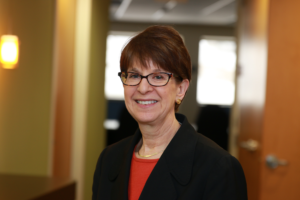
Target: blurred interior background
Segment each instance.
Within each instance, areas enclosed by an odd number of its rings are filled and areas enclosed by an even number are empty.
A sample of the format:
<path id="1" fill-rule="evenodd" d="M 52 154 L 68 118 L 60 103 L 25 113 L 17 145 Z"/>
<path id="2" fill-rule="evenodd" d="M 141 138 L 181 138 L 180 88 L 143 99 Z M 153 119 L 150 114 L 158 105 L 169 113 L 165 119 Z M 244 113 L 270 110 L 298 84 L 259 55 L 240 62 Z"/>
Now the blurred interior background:
<path id="1" fill-rule="evenodd" d="M 173 26 L 181 35 L 190 53 L 192 62 L 192 82 L 178 113 L 185 114 L 196 130 L 217 142 L 220 146 L 239 159 L 244 169 L 248 185 L 249 200 L 300 199 L 300 195 L 297 188 L 300 183 L 300 162 L 297 158 L 300 154 L 300 105 L 300 26 L 297 20 L 300 16 L 300 1 L 288 0 L 141 0 L 0 0 L 0 37 L 4 35 L 16 35 L 19 40 L 19 61 L 14 69 L 6 69 L 4 65 L 0 66 L 0 192 L 1 190 L 1 174 L 23 175 L 45 177 L 60 177 L 76 181 L 76 200 L 91 199 L 92 177 L 99 154 L 106 146 L 134 133 L 138 126 L 125 108 L 122 85 L 117 74 L 119 70 L 119 59 L 122 48 L 131 37 L 149 26 L 157 24 Z"/>

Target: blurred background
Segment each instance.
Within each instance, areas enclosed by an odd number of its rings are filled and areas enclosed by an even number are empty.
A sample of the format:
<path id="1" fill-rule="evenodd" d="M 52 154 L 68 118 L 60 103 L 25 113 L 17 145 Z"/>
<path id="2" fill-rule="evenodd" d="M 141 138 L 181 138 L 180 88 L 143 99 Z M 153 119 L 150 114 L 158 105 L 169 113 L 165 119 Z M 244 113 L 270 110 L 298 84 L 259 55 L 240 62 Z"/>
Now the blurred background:
<path id="1" fill-rule="evenodd" d="M 18 37 L 19 55 L 18 63 L 13 65 L 0 63 L 0 192 L 7 184 L 1 184 L 1 175 L 8 175 L 59 178 L 63 178 L 76 181 L 76 200 L 91 199 L 92 178 L 99 154 L 107 146 L 133 134 L 138 126 L 125 108 L 122 84 L 117 75 L 121 50 L 131 37 L 148 27 L 156 24 L 173 26 L 181 35 L 190 53 L 192 62 L 192 80 L 187 94 L 178 112 L 183 113 L 198 132 L 212 139 L 241 162 L 247 179 L 249 200 L 296 200 L 300 199 L 298 188 L 300 184 L 299 162 L 300 148 L 300 61 L 300 26 L 298 20 L 300 16 L 300 1 L 291 0 L 100 0 L 0 0 L 0 36 L 11 35 Z"/>

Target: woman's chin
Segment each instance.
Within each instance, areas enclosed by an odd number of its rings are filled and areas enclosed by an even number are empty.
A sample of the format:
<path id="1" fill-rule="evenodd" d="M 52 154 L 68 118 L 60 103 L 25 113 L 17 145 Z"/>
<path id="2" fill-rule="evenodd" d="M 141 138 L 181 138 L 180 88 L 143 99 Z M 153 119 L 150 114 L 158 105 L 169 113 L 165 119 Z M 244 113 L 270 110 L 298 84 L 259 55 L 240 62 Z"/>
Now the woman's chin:
<path id="1" fill-rule="evenodd" d="M 149 114 L 142 113 L 141 115 L 137 114 L 134 117 L 136 121 L 140 124 L 151 124 L 158 120 L 159 115 L 155 114 L 151 114 L 147 113 Z"/>

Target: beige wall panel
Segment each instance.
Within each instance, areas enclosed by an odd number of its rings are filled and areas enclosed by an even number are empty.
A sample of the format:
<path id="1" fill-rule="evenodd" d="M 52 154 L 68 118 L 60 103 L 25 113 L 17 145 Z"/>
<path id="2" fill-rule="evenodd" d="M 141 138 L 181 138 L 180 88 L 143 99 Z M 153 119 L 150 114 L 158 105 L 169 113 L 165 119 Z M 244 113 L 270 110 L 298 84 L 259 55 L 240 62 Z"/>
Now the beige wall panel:
<path id="1" fill-rule="evenodd" d="M 53 80 L 53 117 L 53 147 L 52 168 L 52 175 L 60 177 L 71 177 L 71 146 L 72 141 L 73 99 L 74 64 L 75 38 L 75 21 L 76 1 L 72 0 L 57 0 L 56 5 L 55 39 L 54 67 Z"/>
<path id="2" fill-rule="evenodd" d="M 20 40 L 20 56 L 18 68 L 13 70 L 6 70 L 0 67 L 0 173 L 11 173 L 41 175 L 47 175 L 48 169 L 49 142 L 51 90 L 53 44 L 54 0 L 29 0 L 25 1 L 17 0 L 0 0 L 0 35 L 10 33 L 18 35 Z"/>
<path id="3" fill-rule="evenodd" d="M 77 182 L 77 193 L 76 198 L 79 200 L 91 199 L 92 191 L 93 176 L 97 161 L 100 154 L 104 148 L 106 143 L 106 139 L 103 124 L 106 114 L 106 103 L 104 95 L 104 80 L 105 68 L 106 40 L 109 23 L 108 13 L 110 0 L 77 0 L 76 17 L 75 50 L 75 64 L 73 117 L 73 125 L 72 164 L 72 176 Z"/>
<path id="4" fill-rule="evenodd" d="M 84 195 L 85 200 L 91 199 L 92 192 L 91 191 L 93 180 L 93 176 L 97 161 L 100 154 L 105 147 L 106 143 L 106 133 L 103 124 L 106 117 L 106 100 L 104 94 L 105 65 L 106 53 L 106 40 L 108 32 L 109 22 L 109 0 L 100 1 L 94 0 L 92 2 L 91 30 L 90 47 L 90 59 L 88 89 L 87 123 L 86 138 L 86 146 L 85 150 L 86 154 L 85 159 L 85 172 Z"/>

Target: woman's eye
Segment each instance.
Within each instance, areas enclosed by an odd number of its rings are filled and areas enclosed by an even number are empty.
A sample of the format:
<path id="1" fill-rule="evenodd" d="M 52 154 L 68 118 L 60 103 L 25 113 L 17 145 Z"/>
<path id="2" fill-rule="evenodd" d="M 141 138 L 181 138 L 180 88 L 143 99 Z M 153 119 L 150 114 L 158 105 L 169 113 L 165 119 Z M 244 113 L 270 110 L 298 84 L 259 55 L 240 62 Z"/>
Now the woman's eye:
<path id="1" fill-rule="evenodd" d="M 165 80 L 166 78 L 165 74 L 154 74 L 153 77 L 153 79 L 158 80 Z"/>
<path id="2" fill-rule="evenodd" d="M 130 74 L 129 73 L 128 78 L 135 79 L 139 78 L 139 74 Z"/>
<path id="3" fill-rule="evenodd" d="M 153 78 L 158 79 L 162 79 L 164 78 L 160 75 L 157 75 Z"/>

